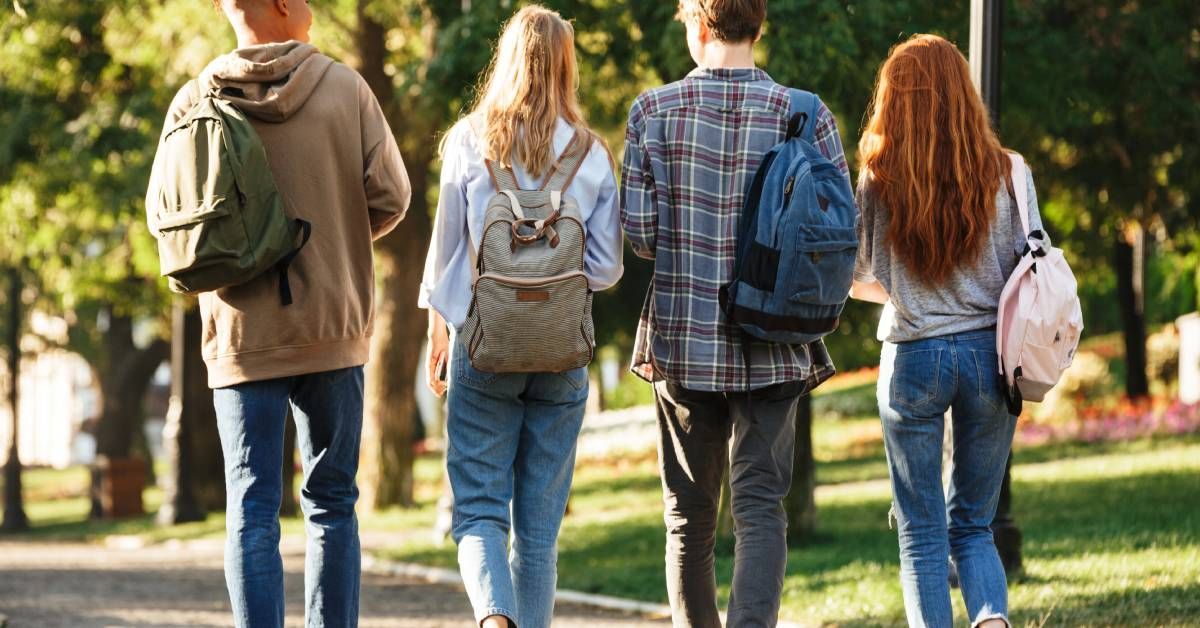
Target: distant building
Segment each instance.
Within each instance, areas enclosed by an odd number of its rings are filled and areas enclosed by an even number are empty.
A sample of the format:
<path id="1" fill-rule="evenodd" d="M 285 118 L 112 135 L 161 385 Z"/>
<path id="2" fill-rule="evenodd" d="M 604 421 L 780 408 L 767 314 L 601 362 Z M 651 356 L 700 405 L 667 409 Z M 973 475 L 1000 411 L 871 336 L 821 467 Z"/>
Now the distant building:
<path id="1" fill-rule="evenodd" d="M 21 368 L 19 405 L 20 429 L 19 455 L 23 464 L 31 466 L 48 466 L 58 468 L 91 462 L 95 454 L 94 440 L 90 435 L 81 433 L 86 421 L 97 414 L 99 401 L 90 367 L 79 355 L 61 350 L 49 350 L 22 361 Z M 6 394 L 0 405 L 0 462 L 6 461 L 11 440 L 11 414 Z M 7 393 L 11 378 L 5 365 L 0 365 L 0 377 L 4 382 L 3 390 Z"/>

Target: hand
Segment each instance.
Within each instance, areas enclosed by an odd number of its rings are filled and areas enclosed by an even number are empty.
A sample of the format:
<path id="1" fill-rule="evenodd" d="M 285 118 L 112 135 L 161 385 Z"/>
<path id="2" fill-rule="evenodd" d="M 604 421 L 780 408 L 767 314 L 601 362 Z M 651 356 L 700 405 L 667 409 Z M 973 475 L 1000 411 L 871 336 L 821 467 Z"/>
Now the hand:
<path id="1" fill-rule="evenodd" d="M 886 304 L 890 299 L 889 295 L 883 287 L 878 281 L 866 283 L 855 280 L 852 285 L 850 297 L 859 300 L 880 304 Z"/>
<path id="2" fill-rule="evenodd" d="M 428 388 L 438 397 L 444 396 L 448 387 L 447 382 L 439 380 L 438 375 L 439 366 L 449 362 L 449 335 L 447 327 L 443 319 L 435 312 L 431 311 L 430 317 L 429 340 L 429 348 L 426 369 Z"/>

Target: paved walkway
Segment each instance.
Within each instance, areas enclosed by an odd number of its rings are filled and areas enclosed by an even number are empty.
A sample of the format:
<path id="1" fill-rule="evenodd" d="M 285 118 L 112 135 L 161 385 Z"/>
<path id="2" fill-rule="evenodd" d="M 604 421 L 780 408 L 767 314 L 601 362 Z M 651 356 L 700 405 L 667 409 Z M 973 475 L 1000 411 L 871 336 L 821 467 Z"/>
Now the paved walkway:
<path id="1" fill-rule="evenodd" d="M 222 568 L 222 545 L 220 541 L 198 541 L 127 549 L 84 544 L 0 542 L 0 615 L 8 617 L 8 628 L 151 626 L 231 626 Z M 468 628 L 473 624 L 465 595 L 459 588 L 425 583 L 392 576 L 365 574 L 363 579 L 361 627 Z M 576 607 L 559 605 L 555 627 L 625 627 L 664 626 L 667 622 Z M 288 626 L 302 626 L 303 570 L 303 548 L 296 540 L 287 540 L 284 546 Z"/>

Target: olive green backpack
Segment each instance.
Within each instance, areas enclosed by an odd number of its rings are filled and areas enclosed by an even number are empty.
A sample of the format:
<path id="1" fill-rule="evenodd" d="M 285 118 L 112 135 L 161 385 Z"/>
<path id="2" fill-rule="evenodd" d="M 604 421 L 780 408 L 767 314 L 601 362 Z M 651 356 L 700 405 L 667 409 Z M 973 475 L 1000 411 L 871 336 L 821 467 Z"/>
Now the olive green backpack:
<path id="1" fill-rule="evenodd" d="M 146 204 L 149 228 L 158 241 L 161 275 L 168 278 L 171 291 L 192 295 L 243 284 L 271 270 L 279 273 L 280 299 L 285 306 L 293 302 L 287 275 L 288 267 L 311 236 L 311 223 L 287 217 L 271 172 L 263 143 L 246 117 L 215 91 L 205 95 L 179 122 L 163 134 L 155 159 Z"/>

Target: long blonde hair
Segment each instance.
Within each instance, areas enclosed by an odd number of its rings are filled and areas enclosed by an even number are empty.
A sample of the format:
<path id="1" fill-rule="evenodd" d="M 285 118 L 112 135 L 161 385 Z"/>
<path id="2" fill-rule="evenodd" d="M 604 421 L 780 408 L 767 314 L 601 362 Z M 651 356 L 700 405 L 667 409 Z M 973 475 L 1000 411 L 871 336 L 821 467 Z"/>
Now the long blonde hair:
<path id="1" fill-rule="evenodd" d="M 988 239 L 990 226 L 996 212 L 996 197 L 1001 181 L 1009 177 L 1010 161 L 990 123 L 984 104 L 971 82 L 967 60 L 951 42 L 934 35 L 918 35 L 895 47 L 880 71 L 870 118 L 859 144 L 860 163 L 869 175 L 867 190 L 891 212 L 886 239 L 902 263 L 928 284 L 947 280 L 961 264 L 977 261 Z"/>
<path id="2" fill-rule="evenodd" d="M 505 25 L 495 53 L 483 77 L 476 101 L 470 114 L 482 154 L 486 159 L 509 166 L 518 162 L 532 177 L 539 178 L 548 172 L 554 160 L 553 140 L 559 117 L 594 141 L 598 138 L 588 127 L 577 98 L 578 76 L 573 26 L 556 12 L 537 5 L 528 5 L 516 13 Z"/>

